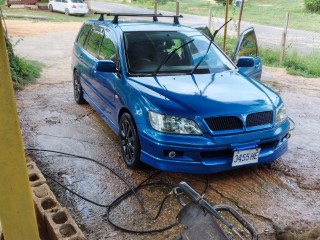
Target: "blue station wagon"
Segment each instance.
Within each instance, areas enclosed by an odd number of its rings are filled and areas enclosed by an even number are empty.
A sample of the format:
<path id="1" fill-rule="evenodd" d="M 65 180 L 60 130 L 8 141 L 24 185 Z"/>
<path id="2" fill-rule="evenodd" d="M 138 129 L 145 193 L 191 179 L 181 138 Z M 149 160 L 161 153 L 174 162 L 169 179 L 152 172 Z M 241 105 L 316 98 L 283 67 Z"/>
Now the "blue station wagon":
<path id="1" fill-rule="evenodd" d="M 121 14 L 107 14 L 114 16 L 113 20 L 105 20 L 102 13 L 100 19 L 86 21 L 79 32 L 73 47 L 72 67 L 75 101 L 79 104 L 88 103 L 93 107 L 120 138 L 122 157 L 127 166 L 131 168 L 138 168 L 142 162 L 161 170 L 174 172 L 197 173 L 212 173 L 234 169 L 244 166 L 260 164 L 276 160 L 288 150 L 289 123 L 281 97 L 260 82 L 262 65 L 258 55 L 256 39 L 253 29 L 246 30 L 240 38 L 232 60 L 217 46 L 209 36 L 198 29 L 179 25 L 178 16 L 173 16 L 174 23 L 162 23 L 157 20 L 164 15 L 142 15 L 146 17 L 151 17 L 151 21 L 120 21 Z"/>

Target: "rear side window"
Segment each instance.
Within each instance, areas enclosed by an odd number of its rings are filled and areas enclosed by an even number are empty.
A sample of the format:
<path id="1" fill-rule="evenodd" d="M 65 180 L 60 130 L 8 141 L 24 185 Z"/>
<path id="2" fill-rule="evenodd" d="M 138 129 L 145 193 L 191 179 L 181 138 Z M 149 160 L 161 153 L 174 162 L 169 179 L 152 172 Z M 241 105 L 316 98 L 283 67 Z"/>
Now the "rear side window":
<path id="1" fill-rule="evenodd" d="M 116 54 L 116 50 L 113 43 L 109 38 L 105 37 L 104 38 L 102 42 L 99 55 L 99 59 L 104 60 L 111 60 L 115 61 Z"/>
<path id="2" fill-rule="evenodd" d="M 81 30 L 78 37 L 77 42 L 79 45 L 83 47 L 86 40 L 92 27 L 92 25 L 88 24 L 89 25 L 84 25 Z"/>
<path id="3" fill-rule="evenodd" d="M 97 58 L 98 58 L 98 53 L 103 36 L 100 32 L 94 31 L 92 31 L 87 42 L 86 50 L 90 53 Z"/>

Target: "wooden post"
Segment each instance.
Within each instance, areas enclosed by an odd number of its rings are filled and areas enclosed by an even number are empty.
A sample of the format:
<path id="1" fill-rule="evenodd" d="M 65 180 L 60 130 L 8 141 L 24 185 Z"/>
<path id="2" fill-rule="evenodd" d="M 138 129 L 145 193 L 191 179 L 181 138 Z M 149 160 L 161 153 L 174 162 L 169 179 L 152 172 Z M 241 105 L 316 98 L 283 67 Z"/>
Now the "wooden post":
<path id="1" fill-rule="evenodd" d="M 245 0 L 242 0 L 240 10 L 238 23 L 237 36 L 239 39 L 240 33 L 241 23 L 243 11 L 244 6 L 245 2 Z"/>
<path id="2" fill-rule="evenodd" d="M 209 14 L 208 27 L 210 32 L 212 32 L 212 9 L 213 8 L 209 7 Z"/>
<path id="3" fill-rule="evenodd" d="M 227 49 L 226 48 L 226 44 L 227 32 L 228 24 L 226 24 L 224 28 L 224 36 L 223 49 L 225 53 Z M 225 19 L 225 24 L 228 20 L 228 16 L 229 4 L 229 0 L 226 0 Z"/>
<path id="4" fill-rule="evenodd" d="M 280 58 L 280 62 L 279 60 L 280 65 L 282 65 L 284 60 L 285 49 L 286 43 L 286 38 L 288 25 L 289 17 L 289 13 L 286 13 L 285 16 L 284 30 L 282 36 L 281 49 Z"/>
<path id="5" fill-rule="evenodd" d="M 154 14 L 157 14 L 157 0 L 154 0 Z"/>
<path id="6" fill-rule="evenodd" d="M 176 3 L 176 14 L 178 17 L 179 13 L 179 0 L 177 0 Z"/>

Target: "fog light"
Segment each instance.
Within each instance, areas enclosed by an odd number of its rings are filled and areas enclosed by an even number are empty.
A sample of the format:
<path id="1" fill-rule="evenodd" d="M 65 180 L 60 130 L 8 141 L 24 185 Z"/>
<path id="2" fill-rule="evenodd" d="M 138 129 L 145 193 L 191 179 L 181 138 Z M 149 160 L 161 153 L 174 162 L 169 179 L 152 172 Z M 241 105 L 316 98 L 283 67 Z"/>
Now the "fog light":
<path id="1" fill-rule="evenodd" d="M 172 158 L 174 158 L 176 156 L 176 152 L 174 151 L 170 151 L 169 153 L 169 157 Z"/>

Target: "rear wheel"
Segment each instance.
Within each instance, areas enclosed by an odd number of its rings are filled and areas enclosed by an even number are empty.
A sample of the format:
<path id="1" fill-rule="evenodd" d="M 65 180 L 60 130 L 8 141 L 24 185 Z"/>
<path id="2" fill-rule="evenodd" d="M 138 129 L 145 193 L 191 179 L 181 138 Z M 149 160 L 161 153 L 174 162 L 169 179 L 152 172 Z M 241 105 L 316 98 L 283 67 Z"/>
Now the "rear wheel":
<path id="1" fill-rule="evenodd" d="M 49 11 L 52 12 L 53 12 L 53 9 L 52 5 L 49 5 Z"/>
<path id="2" fill-rule="evenodd" d="M 127 113 L 125 113 L 121 116 L 120 121 L 120 128 L 121 148 L 122 156 L 124 161 L 129 168 L 136 169 L 140 167 L 141 165 L 140 156 L 140 152 L 141 148 L 139 139 L 136 127 L 135 126 L 133 119 L 131 115 Z"/>
<path id="3" fill-rule="evenodd" d="M 81 104 L 87 103 L 83 96 L 83 90 L 81 85 L 80 78 L 76 70 L 75 69 L 73 76 L 74 95 L 74 100 L 75 98 L 76 103 Z"/>

